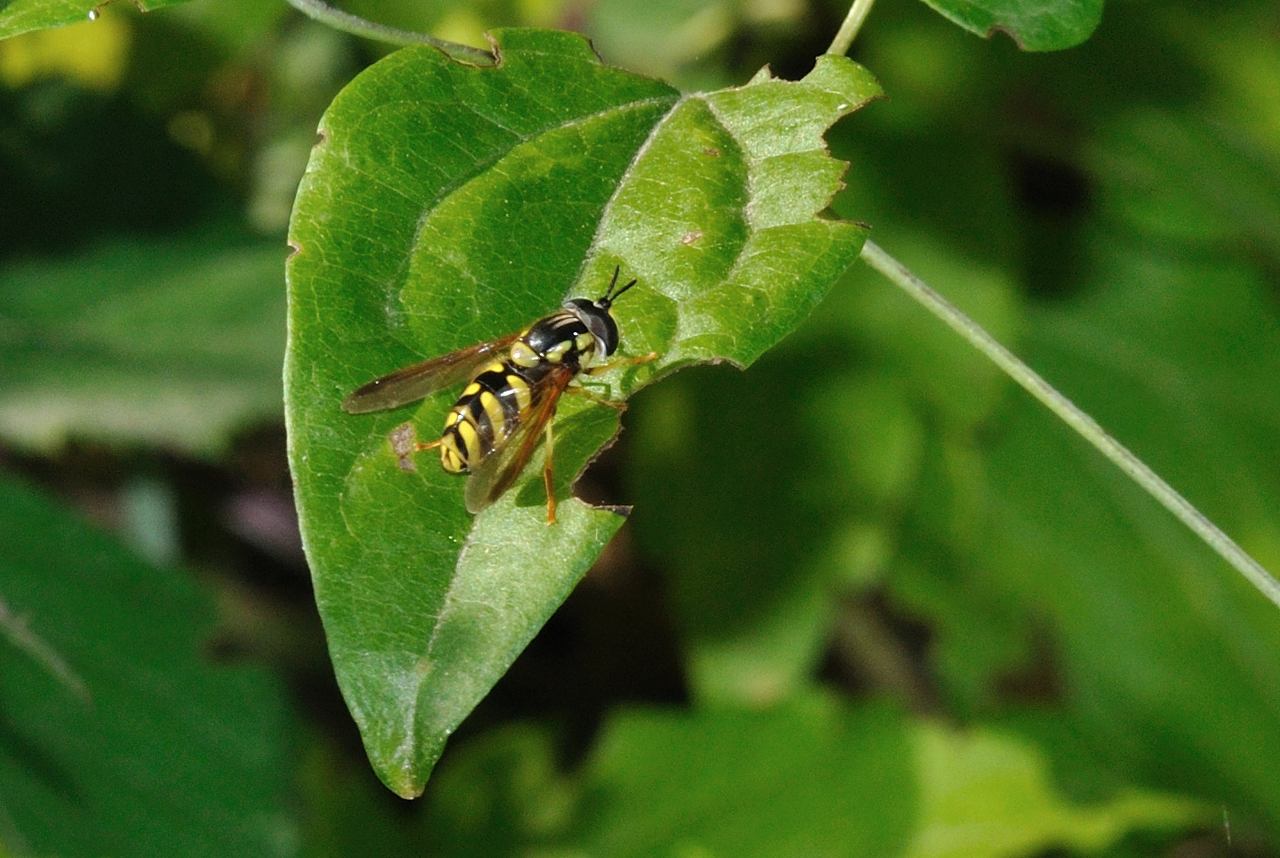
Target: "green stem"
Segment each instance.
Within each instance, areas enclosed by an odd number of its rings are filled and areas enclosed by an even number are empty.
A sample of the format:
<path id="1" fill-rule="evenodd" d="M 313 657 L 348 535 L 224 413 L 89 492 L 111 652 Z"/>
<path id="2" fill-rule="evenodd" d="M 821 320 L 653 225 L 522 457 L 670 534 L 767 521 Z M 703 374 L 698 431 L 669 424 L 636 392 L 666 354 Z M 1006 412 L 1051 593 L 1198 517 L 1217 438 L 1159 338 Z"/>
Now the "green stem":
<path id="1" fill-rule="evenodd" d="M 827 54 L 842 55 L 846 54 L 876 0 L 854 0 L 841 26 L 826 52 Z"/>
<path id="2" fill-rule="evenodd" d="M 862 249 L 861 258 L 953 329 L 971 345 L 990 359 L 1018 384 L 1080 435 L 1195 533 L 1267 598 L 1280 608 L 1280 582 L 1130 451 L 1111 436 L 1095 421 L 963 313 L 873 242 L 867 241 Z"/>
<path id="3" fill-rule="evenodd" d="M 439 39 L 427 34 L 395 28 L 373 22 L 348 12 L 333 7 L 323 0 L 287 0 L 292 6 L 312 18 L 338 30 L 359 36 L 399 45 L 426 44 L 437 48 L 455 59 L 481 65 L 492 65 L 495 57 L 488 51 L 471 46 Z"/>

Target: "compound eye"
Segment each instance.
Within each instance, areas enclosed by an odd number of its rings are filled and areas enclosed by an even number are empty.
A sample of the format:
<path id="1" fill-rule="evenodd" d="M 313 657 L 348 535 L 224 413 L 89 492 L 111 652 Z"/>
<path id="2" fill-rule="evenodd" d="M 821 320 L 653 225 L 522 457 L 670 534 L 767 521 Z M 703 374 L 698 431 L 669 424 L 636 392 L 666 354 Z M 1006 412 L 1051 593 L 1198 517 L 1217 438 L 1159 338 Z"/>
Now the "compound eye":
<path id="1" fill-rule="evenodd" d="M 619 336 L 616 324 L 607 312 L 592 318 L 589 326 L 605 356 L 611 356 L 618 348 Z"/>

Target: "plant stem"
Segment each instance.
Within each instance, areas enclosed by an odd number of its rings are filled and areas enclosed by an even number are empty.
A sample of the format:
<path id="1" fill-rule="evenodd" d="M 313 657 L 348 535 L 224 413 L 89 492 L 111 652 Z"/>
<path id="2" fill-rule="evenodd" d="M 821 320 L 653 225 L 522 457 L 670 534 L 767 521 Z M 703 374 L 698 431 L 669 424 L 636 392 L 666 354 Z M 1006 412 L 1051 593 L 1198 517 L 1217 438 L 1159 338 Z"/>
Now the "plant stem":
<path id="1" fill-rule="evenodd" d="M 845 55 L 856 37 L 863 23 L 874 4 L 875 0 L 854 0 L 841 26 L 826 52 L 828 54 Z"/>
<path id="2" fill-rule="evenodd" d="M 958 309 L 873 242 L 867 241 L 862 249 L 861 258 L 962 336 L 967 342 L 990 359 L 1018 384 L 1080 435 L 1188 527 L 1242 575 L 1271 602 L 1280 608 L 1280 582 L 1136 456 L 1111 436 L 1095 421 Z"/>
<path id="3" fill-rule="evenodd" d="M 492 65 L 495 57 L 488 51 L 468 45 L 442 40 L 427 34 L 386 26 L 336 8 L 323 0 L 287 0 L 292 6 L 312 18 L 338 30 L 359 36 L 399 45 L 424 44 L 435 47 L 455 59 L 482 65 Z"/>

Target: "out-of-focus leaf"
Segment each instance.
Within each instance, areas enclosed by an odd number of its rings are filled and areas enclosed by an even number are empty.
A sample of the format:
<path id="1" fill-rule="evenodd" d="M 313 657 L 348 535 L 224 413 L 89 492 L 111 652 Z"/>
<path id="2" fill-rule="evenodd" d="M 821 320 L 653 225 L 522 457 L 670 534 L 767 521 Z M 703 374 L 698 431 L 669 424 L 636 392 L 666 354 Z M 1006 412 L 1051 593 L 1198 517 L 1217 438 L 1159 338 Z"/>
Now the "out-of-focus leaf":
<path id="1" fill-rule="evenodd" d="M 787 705 L 762 712 L 720 710 L 686 713 L 631 711 L 617 716 L 608 724 L 584 770 L 584 791 L 571 840 L 581 853 L 618 856 L 640 855 L 831 856 L 900 854 L 909 839 L 918 801 L 906 718 L 896 710 L 878 704 L 849 710 L 829 698 L 798 697 Z"/>
<path id="2" fill-rule="evenodd" d="M 714 708 L 701 711 L 623 710 L 612 716 L 584 764 L 574 773 L 557 771 L 550 735 L 529 725 L 496 731 L 463 744 L 448 757 L 428 789 L 425 828 L 439 854 L 760 855 L 899 855 L 911 858 L 1009 858 L 1063 848 L 1096 853 L 1135 833 L 1166 837 L 1213 820 L 1215 809 L 1184 797 L 1120 786 L 1085 801 L 1070 799 L 1060 789 L 1041 750 L 1016 734 L 984 725 L 958 732 L 875 703 L 852 707 L 809 692 L 775 708 L 756 712 Z"/>
<path id="3" fill-rule="evenodd" d="M 998 32 L 1006 32 L 1023 50 L 1034 51 L 1058 50 L 1071 47 L 1084 41 L 1090 36 L 1101 20 L 1103 0 L 922 0 L 952 21 L 972 32 L 988 38 Z"/>
<path id="4" fill-rule="evenodd" d="M 121 16 L 110 15 L 97 22 L 85 21 L 77 25 L 50 31 L 39 31 L 0 44 L 0 82 L 11 88 L 18 88 L 42 77 L 63 76 L 86 88 L 107 91 L 114 89 L 124 75 L 131 38 L 130 28 Z"/>
<path id="5" fill-rule="evenodd" d="M 33 30 L 66 25 L 84 21 L 96 14 L 96 10 L 105 5 L 104 0 L 11 0 L 0 6 L 0 38 L 5 38 Z M 133 4 L 144 12 L 180 3 L 186 0 L 132 0 Z"/>
<path id="6" fill-rule="evenodd" d="M 1099 205 L 1101 216 L 1116 219 L 1150 240 L 1185 248 L 1192 246 L 1229 253 L 1263 252 L 1280 265 L 1280 146 L 1251 140 L 1237 131 L 1176 114 L 1145 111 L 1122 115 L 1102 128 L 1085 157 L 1100 186 Z"/>
<path id="7" fill-rule="evenodd" d="M 426 790 L 423 825 L 429 855 L 469 855 L 530 854 L 562 838 L 575 819 L 579 791 L 575 782 L 557 766 L 555 745 L 550 731 L 534 725 L 522 724 L 492 730 L 452 751 Z"/>
<path id="8" fill-rule="evenodd" d="M 639 506 L 635 526 L 641 546 L 666 572 L 693 691 L 701 700 L 759 705 L 773 702 L 802 687 L 829 639 L 832 601 L 845 580 L 867 577 L 868 569 L 852 570 L 859 553 L 890 537 L 884 513 L 911 487 L 918 466 L 922 427 L 899 391 L 856 367 L 856 356 L 825 347 L 820 361 L 804 346 L 787 345 L 742 374 L 726 369 L 690 371 L 645 394 L 635 403 L 628 483 Z"/>
<path id="9" fill-rule="evenodd" d="M 1030 404 L 1018 399 L 990 457 L 991 542 L 984 550 L 984 579 L 1025 601 L 1052 623 L 1067 700 L 1115 765 L 1139 779 L 1198 795 L 1226 807 L 1239 827 L 1262 824 L 1280 832 L 1280 787 L 1272 774 L 1280 764 L 1280 666 L 1280 615 L 1137 489 Z M 1275 379 L 1280 376 L 1280 327 L 1267 288 L 1247 265 L 1214 255 L 1170 255 L 1120 242 L 1115 229 L 1096 243 L 1096 286 L 1084 300 L 1036 315 L 1027 350 L 1028 358 L 1250 550 L 1273 570 L 1280 560 L 1280 477 L 1273 466 L 1280 406 Z"/>
<path id="10" fill-rule="evenodd" d="M 927 723 L 915 724 L 911 738 L 919 781 L 919 815 L 913 839 L 905 853 L 908 858 L 996 858 L 1029 855 L 1063 847 L 1089 852 L 1108 847 L 1135 829 L 1175 831 L 1213 819 L 1212 809 L 1186 798 L 1130 789 L 1095 805 L 1079 806 L 1066 801 L 1052 785 L 1044 757 L 1033 747 L 1014 737 L 981 728 L 961 735 Z"/>
<path id="11" fill-rule="evenodd" d="M 4 205 L 0 206 L 0 258 L 7 264 L 34 255 L 64 258 L 122 233 L 169 234 L 196 228 L 226 206 L 226 195 L 195 156 L 175 143 L 152 116 L 132 104 L 132 93 L 126 84 L 109 96 L 75 86 L 63 78 L 42 78 L 16 92 L 0 87 L 0 127 L 4 130 L 0 151 L 0 180 L 3 184 Z"/>
<path id="12" fill-rule="evenodd" d="M 172 38 L 179 33 L 189 39 L 193 36 L 216 45 L 226 56 L 238 57 L 261 49 L 274 26 L 291 11 L 288 2 L 262 2 L 258 0 L 219 0 L 215 3 L 203 2 L 188 4 L 183 0 L 169 0 L 182 5 L 161 17 L 146 19 L 143 24 L 153 26 L 161 23 L 174 25 L 175 29 L 167 34 Z M 320 29 L 321 25 L 316 24 L 314 29 Z"/>
<path id="13" fill-rule="evenodd" d="M 463 509 L 460 483 L 425 460 L 412 475 L 398 468 L 387 434 L 408 418 L 432 436 L 453 392 L 441 392 L 413 408 L 352 417 L 339 404 L 355 386 L 403 365 L 518 329 L 572 296 L 598 296 L 616 266 L 641 281 L 615 308 L 625 354 L 659 353 L 652 365 L 604 377 L 596 391 L 621 398 L 664 369 L 709 359 L 750 363 L 803 319 L 860 249 L 861 227 L 817 217 L 836 189 L 844 166 L 827 155 L 821 134 L 831 122 L 873 98 L 879 90 L 865 70 L 842 58 L 825 57 L 805 80 L 785 83 L 762 75 L 746 87 L 683 98 L 667 86 L 602 65 L 581 37 L 547 31 L 502 31 L 497 68 L 458 64 L 429 49 L 401 50 L 358 78 L 330 107 L 293 216 L 287 392 L 291 461 L 308 554 L 338 676 L 377 772 L 400 795 L 417 795 L 445 740 L 572 588 L 622 521 L 615 513 L 566 499 L 557 526 L 546 526 L 536 457 L 524 483 L 473 520 Z M 569 396 L 558 419 L 555 492 L 564 499 L 573 477 L 617 429 L 616 411 Z"/>
<path id="14" fill-rule="evenodd" d="M 1096 754 L 1076 780 L 1112 779 L 1179 790 L 1225 810 L 1237 838 L 1276 831 L 1276 735 L 1280 735 L 1276 613 L 1178 525 L 1021 393 L 1010 391 L 1008 415 L 976 425 L 964 469 L 948 473 L 953 440 L 933 443 L 888 582 L 895 603 L 928 626 L 931 675 L 940 677 L 949 711 L 988 711 L 1010 696 L 1033 695 L 1075 726 Z M 1007 244 L 1002 268 L 1058 268 L 1065 292 L 1007 342 L 1148 461 L 1273 570 L 1280 567 L 1280 496 L 1274 452 L 1280 428 L 1275 296 L 1275 138 L 1209 122 L 1224 100 L 1264 110 L 1265 90 L 1223 93 L 1149 28 L 1117 18 L 1119 38 L 1110 27 L 1079 51 L 1037 61 L 1046 77 L 1021 96 L 1038 107 L 1042 152 L 1065 169 L 1021 178 L 1022 212 L 1051 215 L 1075 258 L 1046 253 L 1034 242 Z M 948 234 L 971 229 L 968 218 L 919 215 L 942 208 L 945 190 L 904 192 L 896 206 L 893 185 L 863 195 L 880 244 L 922 269 L 909 248 L 899 254 L 896 222 Z M 985 145 L 1006 139 L 1005 113 L 982 101 L 964 100 L 965 119 L 933 131 L 963 141 L 983 122 L 1000 128 Z M 925 180 L 939 175 L 926 150 L 890 148 Z M 1263 3 L 1229 4 L 1256 31 Z M 1158 103 L 1159 111 L 1125 108 L 1129 92 Z M 1078 197 L 1064 199 L 1054 177 L 1079 181 Z M 1181 8 L 1191 32 L 1210 31 L 1202 16 Z M 867 118 L 876 123 L 901 106 L 896 98 Z M 938 126 L 952 117 L 920 112 L 909 117 Z M 925 272 L 926 279 L 944 289 L 951 277 Z M 970 387 L 957 378 L 948 386 L 961 397 Z M 858 184 L 884 170 L 857 170 Z M 936 359 L 937 373 L 950 373 L 952 361 Z M 1161 48 L 1133 51 L 1139 42 Z M 945 65 L 935 79 L 953 76 Z"/>
<path id="15" fill-rule="evenodd" d="M 0 597 L 8 615 L 53 652 L 64 670 L 53 670 L 0 635 L 0 842 L 19 855 L 279 855 L 292 853 L 295 835 L 286 808 L 288 731 L 285 707 L 278 687 L 257 669 L 213 665 L 201 651 L 213 623 L 211 604 L 182 573 L 150 567 L 24 485 L 3 479 L 0 492 Z"/>
<path id="16" fill-rule="evenodd" d="M 640 544 L 667 571 L 693 690 L 701 699 L 761 704 L 799 688 L 818 662 L 829 637 L 833 597 L 848 587 L 873 582 L 897 543 L 906 506 L 916 502 L 928 424 L 944 427 L 960 468 L 971 431 L 998 403 L 1002 383 L 993 368 L 950 336 L 903 296 L 863 272 L 846 277 L 811 320 L 778 349 L 743 374 L 706 370 L 673 380 L 640 398 L 634 409 L 633 462 L 627 477 L 639 505 L 635 524 Z M 955 260 L 944 247 L 903 235 L 898 242 L 991 329 L 1003 332 L 1014 326 L 1015 307 L 1009 282 L 984 267 Z M 960 524 L 941 519 L 935 526 L 948 533 Z M 886 354 L 898 369 L 886 374 Z"/>
<path id="17" fill-rule="evenodd" d="M 670 0 L 641 4 L 620 0 L 602 0 L 590 6 L 590 32 L 594 42 L 628 68 L 638 68 L 665 78 L 674 75 L 682 64 L 714 51 L 732 34 L 737 13 L 736 1 Z"/>
<path id="18" fill-rule="evenodd" d="M 222 227 L 184 235 L 114 241 L 70 258 L 19 263 L 1 271 L 0 350 L 5 357 L 0 375 L 0 433 L 13 444 L 48 449 L 73 436 L 127 443 L 156 443 L 205 454 L 221 447 L 230 430 L 249 421 L 277 416 L 280 406 L 279 361 L 282 353 L 284 312 L 280 267 L 285 251 L 278 245 Z"/>

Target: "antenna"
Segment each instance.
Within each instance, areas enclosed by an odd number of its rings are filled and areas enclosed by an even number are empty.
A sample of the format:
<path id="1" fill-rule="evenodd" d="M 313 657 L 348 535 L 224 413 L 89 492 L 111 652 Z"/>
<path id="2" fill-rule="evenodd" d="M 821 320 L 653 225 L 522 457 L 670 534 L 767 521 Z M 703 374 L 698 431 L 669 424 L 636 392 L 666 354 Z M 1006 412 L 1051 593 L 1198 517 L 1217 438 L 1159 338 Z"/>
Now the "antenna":
<path id="1" fill-rule="evenodd" d="M 638 281 L 634 278 L 628 282 L 615 292 L 614 289 L 617 283 L 620 271 L 620 266 L 616 266 L 608 288 L 603 296 L 595 302 L 602 308 L 607 309 L 625 292 L 634 286 Z"/>

